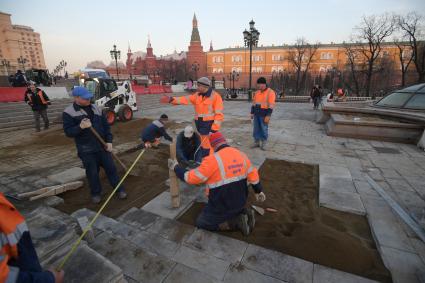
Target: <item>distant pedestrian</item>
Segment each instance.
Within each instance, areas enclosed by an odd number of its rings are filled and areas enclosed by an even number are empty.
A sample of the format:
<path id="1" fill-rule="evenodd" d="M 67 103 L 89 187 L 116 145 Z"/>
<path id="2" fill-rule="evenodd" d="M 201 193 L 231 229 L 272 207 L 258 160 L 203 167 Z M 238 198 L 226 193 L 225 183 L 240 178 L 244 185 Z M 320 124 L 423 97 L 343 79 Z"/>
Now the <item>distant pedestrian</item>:
<path id="1" fill-rule="evenodd" d="M 312 89 L 310 95 L 313 102 L 313 109 L 318 109 L 320 103 L 321 95 L 320 91 L 319 86 L 315 85 Z"/>
<path id="2" fill-rule="evenodd" d="M 266 145 L 268 137 L 268 126 L 273 109 L 275 105 L 276 94 L 272 89 L 267 86 L 266 80 L 263 76 L 257 79 L 257 87 L 259 90 L 254 94 L 251 110 L 251 119 L 253 122 L 253 131 L 254 143 L 252 148 L 259 147 L 263 150 L 266 150 Z"/>
<path id="3" fill-rule="evenodd" d="M 13 84 L 14 87 L 22 87 L 27 86 L 27 80 L 25 76 L 22 72 L 21 70 L 17 70 L 17 72 L 16 72 Z"/>
<path id="4" fill-rule="evenodd" d="M 44 123 L 44 130 L 49 129 L 49 122 L 47 114 L 47 108 L 51 103 L 49 98 L 44 91 L 36 87 L 35 82 L 31 81 L 29 86 L 25 93 L 25 97 L 24 99 L 27 104 L 32 107 L 35 122 L 35 126 L 36 132 L 40 132 L 40 115 L 43 119 Z"/>

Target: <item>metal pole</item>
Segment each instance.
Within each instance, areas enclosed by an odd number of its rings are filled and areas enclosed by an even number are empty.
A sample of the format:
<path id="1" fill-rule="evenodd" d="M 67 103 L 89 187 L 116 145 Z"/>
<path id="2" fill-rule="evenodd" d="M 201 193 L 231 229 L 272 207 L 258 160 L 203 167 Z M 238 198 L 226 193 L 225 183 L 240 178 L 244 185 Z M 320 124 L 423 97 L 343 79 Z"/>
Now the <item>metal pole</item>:
<path id="1" fill-rule="evenodd" d="M 252 84 L 252 37 L 248 42 L 250 49 L 250 62 L 249 67 L 250 65 L 249 74 L 249 84 L 248 97 L 248 101 L 252 101 L 251 82 Z"/>
<path id="2" fill-rule="evenodd" d="M 117 81 L 119 81 L 119 75 L 117 61 L 117 53 L 114 54 L 114 55 L 116 63 L 116 67 L 117 77 Z"/>

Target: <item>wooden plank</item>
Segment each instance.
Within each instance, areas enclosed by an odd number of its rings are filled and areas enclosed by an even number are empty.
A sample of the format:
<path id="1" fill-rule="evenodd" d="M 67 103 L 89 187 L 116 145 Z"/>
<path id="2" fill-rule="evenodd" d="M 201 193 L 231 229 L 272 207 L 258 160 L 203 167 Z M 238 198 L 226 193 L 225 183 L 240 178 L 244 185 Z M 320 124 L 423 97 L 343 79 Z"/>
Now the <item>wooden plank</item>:
<path id="1" fill-rule="evenodd" d="M 169 170 L 170 186 L 170 191 L 172 206 L 173 208 L 177 208 L 180 207 L 180 202 L 179 185 L 179 181 L 174 171 L 175 170 Z M 170 158 L 174 160 L 176 159 L 176 144 L 174 141 L 170 146 Z"/>

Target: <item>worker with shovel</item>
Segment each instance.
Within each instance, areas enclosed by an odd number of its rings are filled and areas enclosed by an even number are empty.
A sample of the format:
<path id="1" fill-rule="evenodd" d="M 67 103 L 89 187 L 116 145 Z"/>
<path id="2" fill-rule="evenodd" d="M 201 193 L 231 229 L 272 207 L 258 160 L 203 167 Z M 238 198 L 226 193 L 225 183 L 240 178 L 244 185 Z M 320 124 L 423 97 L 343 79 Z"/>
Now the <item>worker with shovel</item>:
<path id="1" fill-rule="evenodd" d="M 257 169 L 251 165 L 250 161 L 245 154 L 235 148 L 230 147 L 223 136 L 219 131 L 209 136 L 209 141 L 215 153 L 204 158 L 200 166 L 189 171 L 178 165 L 176 160 L 168 159 L 168 167 L 175 172 L 179 179 L 190 184 L 198 184 L 205 183 L 207 186 L 208 198 L 208 202 L 202 212 L 197 219 L 196 227 L 212 231 L 220 231 L 239 230 L 245 235 L 249 235 L 254 228 L 255 224 L 254 212 L 250 209 L 245 209 L 248 193 L 248 183 L 252 184 L 257 201 L 265 201 L 266 197 L 262 190 Z"/>
<path id="2" fill-rule="evenodd" d="M 66 136 L 74 138 L 77 148 L 78 154 L 85 168 L 91 192 L 92 203 L 99 204 L 102 200 L 101 195 L 102 189 L 99 177 L 99 166 L 103 167 L 110 183 L 114 187 L 119 183 L 120 179 L 118 176 L 116 168 L 112 158 L 112 141 L 113 137 L 111 133 L 109 124 L 99 108 L 89 100 L 94 96 L 85 87 L 79 86 L 73 89 L 72 94 L 74 97 L 74 103 L 66 108 L 63 113 L 63 128 Z M 125 199 L 127 194 L 122 186 L 117 191 L 118 199 Z M 101 138 L 95 137 L 97 132 Z M 105 147 L 100 138 L 105 141 Z"/>

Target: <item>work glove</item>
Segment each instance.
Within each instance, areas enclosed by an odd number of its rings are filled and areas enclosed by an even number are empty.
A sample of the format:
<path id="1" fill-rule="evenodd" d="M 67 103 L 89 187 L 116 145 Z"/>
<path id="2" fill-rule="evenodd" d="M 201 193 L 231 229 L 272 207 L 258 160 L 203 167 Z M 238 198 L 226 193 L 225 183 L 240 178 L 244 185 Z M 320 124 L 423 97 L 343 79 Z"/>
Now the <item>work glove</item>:
<path id="1" fill-rule="evenodd" d="M 89 128 L 92 127 L 91 121 L 87 118 L 84 118 L 80 123 L 80 128 L 83 129 Z"/>
<path id="2" fill-rule="evenodd" d="M 262 191 L 261 193 L 255 194 L 256 201 L 260 202 L 264 202 L 266 200 L 266 196 Z"/>
<path id="3" fill-rule="evenodd" d="M 267 124 L 270 122 L 270 116 L 265 116 L 264 119 L 264 123 Z"/>
<path id="4" fill-rule="evenodd" d="M 109 152 L 112 152 L 112 147 L 113 149 L 112 144 L 113 143 L 106 143 L 106 145 L 105 150 Z"/>
<path id="5" fill-rule="evenodd" d="M 160 103 L 167 104 L 167 103 L 171 103 L 173 99 L 172 97 L 165 95 L 160 98 Z"/>
<path id="6" fill-rule="evenodd" d="M 178 162 L 177 161 L 172 159 L 168 159 L 168 167 L 170 170 L 174 170 L 174 169 L 178 164 Z"/>

